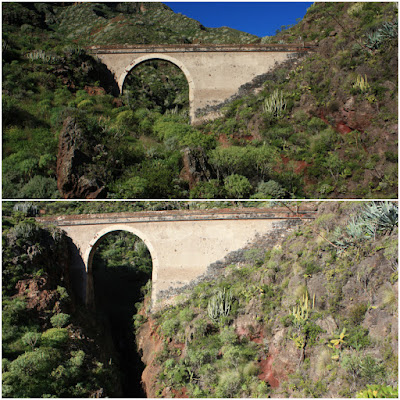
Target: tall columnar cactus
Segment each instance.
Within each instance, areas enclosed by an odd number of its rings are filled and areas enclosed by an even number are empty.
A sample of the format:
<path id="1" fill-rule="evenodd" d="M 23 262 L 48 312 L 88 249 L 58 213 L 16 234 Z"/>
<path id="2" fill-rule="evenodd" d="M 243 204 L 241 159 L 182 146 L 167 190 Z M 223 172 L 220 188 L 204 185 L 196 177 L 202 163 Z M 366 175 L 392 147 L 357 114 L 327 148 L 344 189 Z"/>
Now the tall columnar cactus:
<path id="1" fill-rule="evenodd" d="M 364 77 L 360 75 L 358 75 L 356 81 L 353 85 L 353 88 L 358 89 L 363 93 L 367 92 L 369 90 L 370 86 L 367 79 L 367 76 Z"/>
<path id="2" fill-rule="evenodd" d="M 303 297 L 301 302 L 297 306 L 293 307 L 292 315 L 294 316 L 296 322 L 300 324 L 308 320 L 309 314 L 309 310 L 314 308 L 315 304 L 315 294 L 313 295 L 312 304 L 311 306 L 309 298 L 307 292 Z"/>
<path id="3" fill-rule="evenodd" d="M 283 113 L 286 108 L 286 103 L 283 97 L 283 93 L 277 89 L 270 96 L 265 99 L 263 106 L 264 113 L 271 115 L 275 117 L 280 117 Z"/>
<path id="4" fill-rule="evenodd" d="M 232 301 L 232 295 L 231 291 L 224 288 L 223 290 L 219 290 L 216 294 L 211 297 L 208 303 L 208 314 L 211 319 L 215 322 L 219 322 L 220 318 L 224 316 L 228 316 L 231 309 Z"/>

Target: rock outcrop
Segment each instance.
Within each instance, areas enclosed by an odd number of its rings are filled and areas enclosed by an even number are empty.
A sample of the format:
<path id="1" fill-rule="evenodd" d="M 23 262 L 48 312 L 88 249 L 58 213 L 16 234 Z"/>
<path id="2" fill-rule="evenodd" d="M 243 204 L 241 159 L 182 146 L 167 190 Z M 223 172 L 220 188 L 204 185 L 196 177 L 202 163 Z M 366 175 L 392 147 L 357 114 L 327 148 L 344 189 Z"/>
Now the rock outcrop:
<path id="1" fill-rule="evenodd" d="M 76 119 L 72 117 L 68 117 L 64 122 L 62 130 L 60 134 L 57 161 L 57 183 L 58 189 L 62 197 L 67 199 L 80 198 L 92 199 L 99 198 L 105 198 L 107 193 L 104 183 L 98 177 L 94 176 L 89 167 L 92 162 L 92 157 L 102 150 L 97 146 L 91 146 L 90 140 L 84 136 L 84 131 Z"/>
<path id="2" fill-rule="evenodd" d="M 180 175 L 182 179 L 186 180 L 189 184 L 189 189 L 191 189 L 200 181 L 206 181 L 214 178 L 212 168 L 208 162 L 207 157 L 205 151 L 202 147 L 190 148 L 188 147 L 182 150 L 183 168 Z"/>

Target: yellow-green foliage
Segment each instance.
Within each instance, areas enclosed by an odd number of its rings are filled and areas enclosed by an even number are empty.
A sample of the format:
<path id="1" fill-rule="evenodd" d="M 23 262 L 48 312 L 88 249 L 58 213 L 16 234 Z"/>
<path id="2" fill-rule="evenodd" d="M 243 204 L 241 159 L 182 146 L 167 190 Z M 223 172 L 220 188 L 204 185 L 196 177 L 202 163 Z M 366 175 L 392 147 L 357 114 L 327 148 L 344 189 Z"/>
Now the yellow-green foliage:
<path id="1" fill-rule="evenodd" d="M 314 308 L 315 302 L 315 294 L 313 295 L 312 304 L 310 304 L 310 301 L 308 297 L 308 293 L 306 292 L 301 301 L 297 306 L 293 307 L 292 315 L 293 315 L 297 323 L 301 323 L 306 321 L 308 319 L 309 315 L 309 310 Z"/>
<path id="2" fill-rule="evenodd" d="M 133 125 L 135 121 L 134 112 L 131 110 L 126 110 L 119 113 L 116 118 L 116 122 L 118 127 L 127 126 Z"/>
<path id="3" fill-rule="evenodd" d="M 398 389 L 390 386 L 376 385 L 367 385 L 366 389 L 363 390 L 358 392 L 357 393 L 356 397 L 359 398 L 398 398 Z"/>
<path id="4" fill-rule="evenodd" d="M 56 347 L 60 346 L 65 343 L 68 339 L 69 335 L 68 334 L 68 330 L 64 328 L 51 328 L 43 332 L 41 339 L 43 344 L 52 347 Z"/>
<path id="5" fill-rule="evenodd" d="M 81 101 L 80 101 L 77 106 L 77 108 L 83 108 L 92 106 L 94 103 L 92 99 L 85 99 Z"/>
<path id="6" fill-rule="evenodd" d="M 356 81 L 353 85 L 354 90 L 355 89 L 358 89 L 363 93 L 367 92 L 369 90 L 370 86 L 368 83 L 367 76 L 363 77 L 360 75 L 358 75 Z"/>
<path id="7" fill-rule="evenodd" d="M 353 16 L 355 16 L 361 12 L 363 8 L 364 4 L 361 2 L 356 2 L 358 3 L 354 3 L 351 7 L 349 7 L 347 11 L 348 15 Z"/>

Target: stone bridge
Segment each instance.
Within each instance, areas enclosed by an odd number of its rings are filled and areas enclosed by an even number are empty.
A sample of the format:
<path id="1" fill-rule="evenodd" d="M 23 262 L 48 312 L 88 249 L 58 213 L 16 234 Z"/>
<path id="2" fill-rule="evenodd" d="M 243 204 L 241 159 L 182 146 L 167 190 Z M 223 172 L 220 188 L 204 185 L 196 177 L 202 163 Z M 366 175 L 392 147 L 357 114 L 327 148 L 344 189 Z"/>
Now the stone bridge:
<path id="1" fill-rule="evenodd" d="M 129 72 L 138 65 L 146 61 L 159 59 L 168 61 L 180 68 L 185 75 L 188 82 L 189 88 L 190 119 L 193 124 L 217 117 L 220 109 L 224 104 L 241 94 L 246 87 L 259 86 L 266 80 L 261 78 L 278 65 L 289 60 L 296 60 L 299 56 L 312 50 L 312 46 L 251 44 L 243 45 L 139 45 L 119 47 L 113 46 L 93 46 L 88 48 L 89 53 L 98 57 L 113 74 L 122 94 L 124 81 Z"/>
<path id="2" fill-rule="evenodd" d="M 292 213 L 285 209 L 265 209 L 243 208 L 238 209 L 160 211 L 146 212 L 79 215 L 36 218 L 41 223 L 55 225 L 62 229 L 70 239 L 71 252 L 70 269 L 70 277 L 73 288 L 83 302 L 92 307 L 94 303 L 93 272 L 92 260 L 97 246 L 107 234 L 117 231 L 129 231 L 143 240 L 150 252 L 152 260 L 152 308 L 159 308 L 181 289 L 194 282 L 205 277 L 209 274 L 208 266 L 222 260 L 228 253 L 241 249 L 258 237 L 269 234 L 273 230 L 298 223 L 305 219 L 313 218 L 314 211 L 301 211 L 301 213 Z"/>

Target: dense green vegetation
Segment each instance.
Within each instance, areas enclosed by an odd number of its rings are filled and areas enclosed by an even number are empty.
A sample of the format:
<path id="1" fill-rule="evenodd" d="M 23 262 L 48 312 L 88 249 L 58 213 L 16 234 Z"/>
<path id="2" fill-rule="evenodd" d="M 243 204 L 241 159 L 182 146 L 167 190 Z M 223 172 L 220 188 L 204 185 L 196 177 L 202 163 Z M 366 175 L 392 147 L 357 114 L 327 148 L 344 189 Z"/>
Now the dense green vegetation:
<path id="1" fill-rule="evenodd" d="M 64 196 L 57 189 L 57 156 L 58 138 L 68 116 L 77 123 L 80 140 L 79 150 L 85 157 L 85 165 L 76 174 L 107 188 L 101 194 L 112 198 L 397 198 L 397 124 L 397 9 L 395 3 L 317 3 L 310 8 L 302 21 L 273 37 L 259 38 L 227 28 L 209 29 L 186 17 L 176 14 L 160 3 L 74 3 L 3 3 L 3 198 L 55 198 Z M 151 43 L 249 43 L 258 41 L 276 43 L 299 43 L 317 41 L 319 49 L 294 66 L 283 66 L 268 74 L 259 94 L 242 96 L 222 109 L 222 117 L 198 127 L 189 126 L 187 114 L 187 83 L 183 74 L 166 62 L 152 62 L 139 67 L 133 72 L 125 94 L 119 98 L 112 96 L 114 84 L 103 66 L 85 52 L 83 46 L 96 44 Z M 204 161 L 208 173 L 189 184 L 182 152 L 188 148 Z"/>
<path id="2" fill-rule="evenodd" d="M 159 337 L 158 353 L 150 366 L 155 377 L 145 385 L 152 391 L 147 395 L 167 397 L 184 394 L 190 397 L 356 397 L 397 397 L 398 355 L 397 350 L 397 261 L 398 208 L 396 203 L 321 203 L 316 220 L 296 228 L 283 239 L 272 242 L 259 241 L 243 250 L 240 260 L 225 267 L 219 278 L 201 284 L 177 297 L 175 305 L 149 315 L 147 301 L 135 318 L 135 326 L 144 350 Z M 152 338 L 144 345 L 147 336 Z"/>
<path id="3" fill-rule="evenodd" d="M 17 207 L 12 216 L 3 219 L 2 276 L 2 397 L 99 397 L 112 396 L 119 397 L 121 393 L 118 371 L 109 361 L 114 354 L 105 350 L 109 346 L 106 336 L 100 335 L 99 324 L 92 313 L 76 304 L 73 293 L 69 285 L 67 258 L 68 248 L 66 236 L 56 228 L 41 228 L 31 217 L 31 208 Z"/>
<path id="4" fill-rule="evenodd" d="M 122 397 L 144 397 L 140 383 L 141 365 L 140 358 L 136 350 L 134 334 L 131 323 L 136 303 L 143 299 L 143 295 L 151 286 L 152 261 L 147 248 L 139 238 L 128 232 L 114 232 L 103 238 L 94 255 L 93 264 L 95 311 L 89 311 L 77 302 L 69 281 L 68 248 L 66 236 L 56 228 L 44 228 L 39 226 L 32 217 L 38 213 L 37 204 L 29 203 L 7 204 L 5 208 L 6 214 L 3 221 L 2 319 L 3 397 Z"/>

